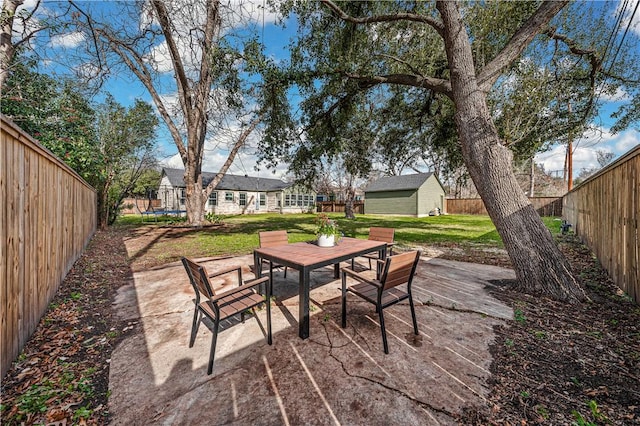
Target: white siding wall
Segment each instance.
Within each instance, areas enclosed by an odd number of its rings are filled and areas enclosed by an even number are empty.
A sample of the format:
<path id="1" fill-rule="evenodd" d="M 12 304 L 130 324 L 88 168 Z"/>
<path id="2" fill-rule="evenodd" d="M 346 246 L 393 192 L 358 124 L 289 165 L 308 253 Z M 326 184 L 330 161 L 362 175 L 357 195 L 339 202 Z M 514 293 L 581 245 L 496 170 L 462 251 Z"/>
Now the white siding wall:
<path id="1" fill-rule="evenodd" d="M 223 215 L 232 214 L 247 214 L 272 212 L 293 213 L 298 213 L 307 212 L 311 207 L 308 205 L 298 206 L 298 194 L 302 195 L 302 204 L 305 204 L 305 200 L 308 200 L 306 204 L 315 204 L 315 193 L 288 189 L 286 192 L 263 192 L 216 190 L 217 196 L 217 201 L 216 206 L 210 206 L 208 198 L 205 207 L 205 211 Z M 158 192 L 158 197 L 161 201 L 161 207 L 168 210 L 178 209 L 184 210 L 186 206 L 179 204 L 180 188 L 173 188 L 170 183 L 168 178 L 164 177 L 160 184 Z M 285 206 L 285 193 L 289 193 L 289 201 L 294 194 L 296 198 L 295 205 Z M 256 203 L 260 193 L 265 196 L 265 205 L 261 205 L 256 210 Z M 246 194 L 246 204 L 240 207 L 240 193 Z M 232 200 L 226 200 L 226 193 L 232 194 Z"/>

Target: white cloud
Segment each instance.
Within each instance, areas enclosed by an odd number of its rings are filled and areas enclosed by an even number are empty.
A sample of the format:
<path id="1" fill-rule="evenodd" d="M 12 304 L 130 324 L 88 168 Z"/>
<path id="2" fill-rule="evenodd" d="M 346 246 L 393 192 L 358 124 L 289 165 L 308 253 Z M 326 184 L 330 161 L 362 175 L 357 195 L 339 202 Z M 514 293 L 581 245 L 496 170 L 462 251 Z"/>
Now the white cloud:
<path id="1" fill-rule="evenodd" d="M 620 26 L 621 28 L 625 28 L 629 25 L 630 31 L 640 37 L 640 13 L 636 12 L 633 18 L 633 22 L 631 19 L 635 7 L 634 2 L 626 3 L 628 2 L 619 2 L 618 6 L 616 10 L 616 17 L 620 10 L 623 6 L 627 5 L 627 8 L 624 10 L 624 14 Z"/>
<path id="2" fill-rule="evenodd" d="M 174 34 L 174 39 L 188 73 L 199 71 L 202 52 L 200 42 L 194 39 L 201 36 L 202 31 L 189 31 L 190 28 L 203 28 L 206 17 L 205 5 L 201 2 L 185 0 L 178 0 L 165 3 L 173 22 Z M 259 31 L 261 27 L 275 23 L 280 18 L 278 14 L 269 10 L 262 0 L 230 0 L 221 11 L 222 23 L 221 35 L 227 34 L 236 29 L 251 29 L 255 32 Z M 162 42 L 153 48 L 147 59 L 153 62 L 158 72 L 165 73 L 172 70 L 172 63 L 166 42 Z M 141 28 L 151 25 L 157 25 L 156 19 L 144 12 L 140 22 Z"/>
<path id="3" fill-rule="evenodd" d="M 591 131 L 574 141 L 573 162 L 573 173 L 575 178 L 584 169 L 596 169 L 600 168 L 596 153 L 598 150 L 615 153 L 616 158 L 625 153 L 640 143 L 640 132 L 632 129 L 627 130 L 618 134 L 612 134 L 609 129 L 599 128 Z M 547 172 L 558 172 L 563 170 L 565 161 L 566 149 L 566 145 L 556 145 L 550 150 L 546 152 L 538 154 L 535 159 L 538 164 L 542 164 Z"/>
<path id="4" fill-rule="evenodd" d="M 622 89 L 623 88 L 618 87 L 615 93 L 611 94 L 601 91 L 599 98 L 601 101 L 610 102 L 626 102 L 631 100 L 629 93 Z"/>
<path id="5" fill-rule="evenodd" d="M 614 152 L 618 152 L 622 154 L 630 150 L 639 144 L 640 144 L 640 133 L 636 131 L 632 130 L 627 130 L 616 137 L 613 142 Z"/>
<path id="6" fill-rule="evenodd" d="M 247 175 L 257 177 L 273 178 L 282 179 L 287 173 L 288 165 L 283 163 L 278 166 L 275 171 L 268 169 L 264 166 L 260 167 L 260 170 L 256 171 L 257 157 L 255 153 L 258 140 L 261 136 L 258 131 L 254 131 L 248 138 L 244 147 L 239 151 L 227 173 L 237 175 Z M 206 172 L 218 172 L 226 161 L 233 143 L 236 141 L 242 130 L 238 125 L 233 125 L 225 131 L 209 137 L 205 142 L 202 170 Z M 178 153 L 160 162 L 162 166 L 177 168 L 184 168 L 182 161 Z"/>
<path id="7" fill-rule="evenodd" d="M 280 15 L 276 12 L 272 11 L 263 0 L 233 0 L 229 2 L 229 7 L 224 9 L 222 15 L 225 20 L 229 22 L 232 27 L 237 28 L 245 26 L 249 22 L 267 25 L 275 23 L 279 19 Z"/>
<path id="8" fill-rule="evenodd" d="M 96 77 L 100 71 L 99 67 L 93 63 L 89 62 L 84 62 L 86 63 L 82 63 L 75 67 L 73 69 L 76 75 L 80 78 L 89 80 Z"/>
<path id="9" fill-rule="evenodd" d="M 41 28 L 40 20 L 33 15 L 28 21 L 21 19 L 14 19 L 12 30 L 12 38 L 14 42 L 24 39 L 27 34 L 37 31 Z M 16 9 L 16 15 L 25 17 L 31 13 L 37 4 L 37 0 L 27 0 Z M 45 8 L 40 5 L 40 12 Z"/>
<path id="10" fill-rule="evenodd" d="M 230 167 L 227 173 L 235 175 L 245 175 L 256 177 L 283 179 L 287 173 L 287 168 L 285 164 L 279 165 L 275 172 L 268 170 L 262 166 L 258 172 L 254 169 L 257 160 L 256 156 L 249 153 L 239 153 Z M 202 169 L 205 172 L 218 172 L 228 157 L 228 151 L 218 151 L 206 154 L 203 160 Z M 178 153 L 161 162 L 162 166 L 173 168 L 185 168 Z"/>
<path id="11" fill-rule="evenodd" d="M 84 42 L 86 38 L 84 34 L 80 32 L 74 32 L 70 33 L 52 36 L 49 44 L 51 47 L 74 48 L 78 46 Z"/>

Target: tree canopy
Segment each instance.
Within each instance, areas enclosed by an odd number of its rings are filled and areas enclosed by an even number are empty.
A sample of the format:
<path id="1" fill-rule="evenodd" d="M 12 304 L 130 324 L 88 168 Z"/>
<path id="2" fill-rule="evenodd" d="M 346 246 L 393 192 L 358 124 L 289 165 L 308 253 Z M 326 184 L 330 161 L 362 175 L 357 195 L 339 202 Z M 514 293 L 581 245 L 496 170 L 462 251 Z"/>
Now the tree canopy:
<path id="1" fill-rule="evenodd" d="M 87 96 L 69 80 L 61 81 L 35 71 L 35 62 L 18 57 L 2 93 L 1 111 L 61 159 L 96 189 L 98 196 L 98 223 L 102 228 L 115 221 L 122 199 L 133 191 L 140 178 L 156 166 L 155 133 L 158 121 L 150 105 L 137 99 L 130 108 L 123 107 L 109 94 L 103 104 L 93 104 L 87 101 Z"/>
<path id="2" fill-rule="evenodd" d="M 442 174 L 455 171 L 462 163 L 457 135 L 452 130 L 454 107 L 448 96 L 450 71 L 439 30 L 438 13 L 433 2 L 367 2 L 335 3 L 327 2 L 285 2 L 280 10 L 295 15 L 302 29 L 294 46 L 287 80 L 278 83 L 284 92 L 295 84 L 303 97 L 298 118 L 299 137 L 288 141 L 264 139 L 262 149 L 264 162 L 275 163 L 274 155 L 291 162 L 294 170 L 312 181 L 317 171 L 312 165 L 321 156 L 331 157 L 345 149 L 353 153 L 351 170 L 366 175 L 372 167 L 390 174 L 414 168 L 430 166 Z M 605 98 L 619 91 L 638 98 L 639 59 L 629 40 L 622 47 L 623 53 L 613 59 L 612 24 L 601 4 L 586 2 L 572 4 L 560 13 L 528 43 L 518 58 L 497 66 L 509 41 L 516 39 L 527 21 L 541 2 L 464 3 L 463 21 L 470 38 L 474 63 L 482 71 L 479 75 L 495 125 L 504 144 L 512 150 L 516 161 L 523 162 L 553 144 L 565 141 L 569 135 L 577 136 L 589 126 Z M 628 106 L 618 114 L 628 119 L 618 121 L 621 127 L 632 122 L 632 109 Z M 346 146 L 344 141 L 355 128 L 360 138 L 357 146 Z M 358 124 L 366 116 L 367 125 Z"/>

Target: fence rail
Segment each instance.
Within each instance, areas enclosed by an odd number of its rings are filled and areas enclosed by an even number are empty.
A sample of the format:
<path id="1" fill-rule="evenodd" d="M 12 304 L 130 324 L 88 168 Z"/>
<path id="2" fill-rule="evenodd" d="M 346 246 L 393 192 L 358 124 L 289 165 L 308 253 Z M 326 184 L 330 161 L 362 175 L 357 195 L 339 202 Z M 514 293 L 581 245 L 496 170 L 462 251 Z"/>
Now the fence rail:
<path id="1" fill-rule="evenodd" d="M 630 296 L 636 303 L 640 303 L 640 275 L 639 271 L 640 239 L 638 228 L 640 205 L 640 144 L 613 163 L 575 188 L 564 197 L 564 217 L 571 223 L 576 234 L 590 247 L 616 284 Z"/>
<path id="2" fill-rule="evenodd" d="M 472 199 L 446 199 L 446 213 L 451 214 L 488 215 L 482 199 L 478 198 L 474 198 Z M 562 216 L 562 197 L 531 197 L 529 199 L 531 203 L 538 212 L 540 216 Z"/>
<path id="3" fill-rule="evenodd" d="M 65 276 L 95 231 L 97 218 L 96 193 L 91 187 L 66 165 L 5 117 L 0 116 L 0 254 L 0 310 L 1 332 L 0 338 L 1 372 L 3 377 L 28 339 L 34 331 Z"/>

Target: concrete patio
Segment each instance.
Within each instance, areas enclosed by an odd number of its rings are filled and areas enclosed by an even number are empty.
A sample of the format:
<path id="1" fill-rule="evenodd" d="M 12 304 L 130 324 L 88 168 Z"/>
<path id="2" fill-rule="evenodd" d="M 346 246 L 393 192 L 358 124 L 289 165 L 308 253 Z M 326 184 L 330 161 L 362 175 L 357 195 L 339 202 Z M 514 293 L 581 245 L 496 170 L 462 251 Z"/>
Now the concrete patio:
<path id="1" fill-rule="evenodd" d="M 491 280 L 514 279 L 513 271 L 498 267 L 450 261 L 434 258 L 422 258 L 413 287 L 420 336 L 413 336 L 409 304 L 400 304 L 384 310 L 391 353 L 384 355 L 377 318 L 372 305 L 349 296 L 347 329 L 340 328 L 340 281 L 333 278 L 333 269 L 329 267 L 312 272 L 310 339 L 303 340 L 298 337 L 298 273 L 290 269 L 285 280 L 282 270 L 274 273 L 273 346 L 265 344 L 266 313 L 263 309 L 244 323 L 236 322 L 223 324 L 219 336 L 213 375 L 206 374 L 211 332 L 202 325 L 193 348 L 188 347 L 193 310 L 193 292 L 181 263 L 177 262 L 135 274 L 131 284 L 121 288 L 114 308 L 122 318 L 136 326 L 113 352 L 110 370 L 110 412 L 116 425 L 153 424 L 171 425 L 220 424 L 317 424 L 370 425 L 413 424 L 417 425 L 456 424 L 456 417 L 465 408 L 484 404 L 491 361 L 488 347 L 494 338 L 493 327 L 513 317 L 512 310 L 490 295 L 487 289 Z M 235 265 L 244 265 L 245 279 L 254 277 L 249 268 L 253 257 L 247 256 L 219 259 L 201 259 L 209 272 Z"/>

